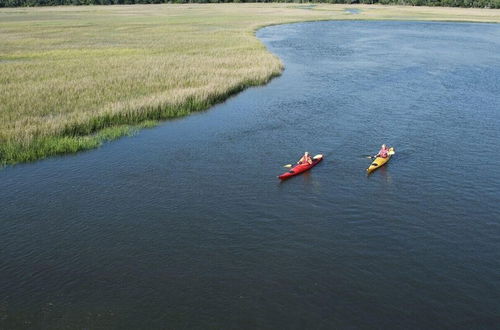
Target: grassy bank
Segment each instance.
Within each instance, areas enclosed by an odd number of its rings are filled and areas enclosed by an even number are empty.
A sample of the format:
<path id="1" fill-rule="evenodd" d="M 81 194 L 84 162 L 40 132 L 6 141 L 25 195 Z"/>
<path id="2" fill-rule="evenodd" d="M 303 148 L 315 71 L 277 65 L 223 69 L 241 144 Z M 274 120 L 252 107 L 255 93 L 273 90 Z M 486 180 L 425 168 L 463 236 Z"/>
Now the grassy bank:
<path id="1" fill-rule="evenodd" d="M 22 8 L 0 9 L 0 164 L 12 164 L 40 159 L 52 155 L 94 148 L 103 142 L 129 133 L 138 127 L 150 126 L 157 121 L 186 115 L 194 111 L 201 111 L 247 87 L 263 84 L 281 72 L 283 67 L 279 59 L 269 53 L 254 35 L 255 29 L 266 25 L 311 20 L 340 19 L 395 19 L 500 22 L 500 10 L 444 8 L 325 5 L 312 6 L 293 4 L 189 4 L 185 5 L 156 5 Z M 362 12 L 354 15 L 346 12 L 344 8 L 359 8 Z"/>

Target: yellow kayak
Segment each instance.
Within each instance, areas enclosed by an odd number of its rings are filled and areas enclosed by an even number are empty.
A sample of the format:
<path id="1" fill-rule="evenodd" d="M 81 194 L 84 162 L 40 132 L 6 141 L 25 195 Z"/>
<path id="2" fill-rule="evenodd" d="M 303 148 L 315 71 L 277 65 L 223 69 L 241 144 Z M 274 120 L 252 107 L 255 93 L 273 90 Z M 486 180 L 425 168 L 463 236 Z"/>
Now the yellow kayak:
<path id="1" fill-rule="evenodd" d="M 377 157 L 367 169 L 367 172 L 370 173 L 387 163 L 395 152 L 393 147 L 392 146 L 389 150 L 387 158 Z"/>

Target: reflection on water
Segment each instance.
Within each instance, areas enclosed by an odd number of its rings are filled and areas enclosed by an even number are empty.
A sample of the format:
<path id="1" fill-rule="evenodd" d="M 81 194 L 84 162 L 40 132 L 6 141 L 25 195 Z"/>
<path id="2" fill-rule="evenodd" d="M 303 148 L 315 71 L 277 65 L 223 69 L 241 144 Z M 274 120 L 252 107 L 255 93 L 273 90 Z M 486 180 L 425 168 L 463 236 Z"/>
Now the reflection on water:
<path id="1" fill-rule="evenodd" d="M 387 164 L 381 167 L 375 171 L 369 174 L 367 172 L 367 177 L 369 178 L 376 173 L 378 173 L 382 179 L 382 183 L 383 182 L 386 184 L 392 184 L 392 180 L 390 174 L 390 169 L 387 169 L 391 166 L 390 165 L 388 162 Z"/>

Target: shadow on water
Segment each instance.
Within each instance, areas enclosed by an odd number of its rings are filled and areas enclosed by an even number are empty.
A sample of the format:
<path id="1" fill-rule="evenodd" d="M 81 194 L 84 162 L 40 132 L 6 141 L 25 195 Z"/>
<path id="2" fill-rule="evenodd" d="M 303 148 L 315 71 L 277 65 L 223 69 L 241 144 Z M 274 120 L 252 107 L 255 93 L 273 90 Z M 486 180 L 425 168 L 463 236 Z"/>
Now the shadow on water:
<path id="1" fill-rule="evenodd" d="M 366 173 L 366 177 L 369 179 L 373 177 L 378 175 L 379 176 L 384 180 L 382 181 L 390 184 L 392 183 L 392 180 L 390 174 L 390 168 L 389 170 L 390 164 L 388 164 L 394 160 L 392 158 L 391 161 L 387 164 L 370 173 Z"/>

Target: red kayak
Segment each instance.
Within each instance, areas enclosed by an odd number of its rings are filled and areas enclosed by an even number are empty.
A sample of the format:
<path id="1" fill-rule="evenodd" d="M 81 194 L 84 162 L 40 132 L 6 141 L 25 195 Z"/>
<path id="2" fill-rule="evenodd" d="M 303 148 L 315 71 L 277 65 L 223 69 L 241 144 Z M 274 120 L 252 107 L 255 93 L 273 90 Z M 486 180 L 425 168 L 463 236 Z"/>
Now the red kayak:
<path id="1" fill-rule="evenodd" d="M 323 155 L 319 154 L 319 155 L 314 156 L 312 160 L 312 164 L 300 164 L 296 165 L 289 170 L 289 171 L 282 174 L 278 176 L 279 179 L 284 180 L 304 172 L 309 170 L 323 160 Z"/>

